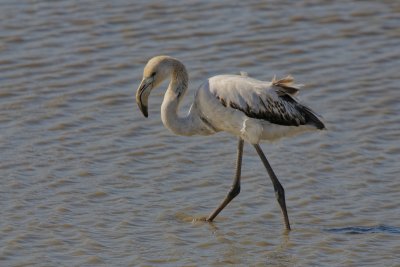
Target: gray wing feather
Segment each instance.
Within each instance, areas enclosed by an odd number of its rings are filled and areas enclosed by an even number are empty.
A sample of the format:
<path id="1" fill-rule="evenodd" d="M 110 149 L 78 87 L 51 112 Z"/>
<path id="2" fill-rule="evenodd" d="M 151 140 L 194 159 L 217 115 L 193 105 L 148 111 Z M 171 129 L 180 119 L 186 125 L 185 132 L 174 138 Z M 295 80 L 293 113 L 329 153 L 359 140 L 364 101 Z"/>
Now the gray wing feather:
<path id="1" fill-rule="evenodd" d="M 241 111 L 247 116 L 251 118 L 261 119 L 275 124 L 289 126 L 312 125 L 319 129 L 324 129 L 325 127 L 319 116 L 310 108 L 298 102 L 294 95 L 298 93 L 299 88 L 294 86 L 292 77 L 282 79 L 277 81 L 274 79 L 272 83 L 265 83 L 261 86 L 255 83 L 256 80 L 242 76 L 241 79 L 230 77 L 236 81 L 232 82 L 226 81 L 220 85 L 226 85 L 222 88 L 215 88 L 212 90 L 215 96 L 225 107 L 229 107 Z"/>

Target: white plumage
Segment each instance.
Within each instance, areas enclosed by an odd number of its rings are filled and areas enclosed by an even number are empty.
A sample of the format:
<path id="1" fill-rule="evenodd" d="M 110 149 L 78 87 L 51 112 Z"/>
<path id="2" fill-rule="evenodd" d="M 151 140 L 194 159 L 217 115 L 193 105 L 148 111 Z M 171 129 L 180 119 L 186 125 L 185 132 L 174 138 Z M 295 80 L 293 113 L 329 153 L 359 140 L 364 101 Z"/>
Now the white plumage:
<path id="1" fill-rule="evenodd" d="M 323 129 L 324 125 L 315 113 L 309 108 L 299 103 L 292 92 L 297 92 L 297 87 L 287 81 L 292 81 L 292 77 L 273 82 L 260 81 L 249 77 L 236 75 L 219 75 L 210 78 L 199 88 L 195 97 L 195 105 L 200 109 L 201 113 L 210 124 L 218 131 L 225 131 L 240 137 L 253 144 L 259 143 L 262 140 L 274 140 L 283 137 L 318 128 Z"/>
<path id="2" fill-rule="evenodd" d="M 240 169 L 243 144 L 243 140 L 254 145 L 270 175 L 284 216 L 286 228 L 290 229 L 289 221 L 287 215 L 283 189 L 268 163 L 258 144 L 261 140 L 274 140 L 284 136 L 288 136 L 309 130 L 325 128 L 321 118 L 308 107 L 300 103 L 295 96 L 298 92 L 300 85 L 295 85 L 292 76 L 279 80 L 274 79 L 270 82 L 262 81 L 249 77 L 245 74 L 239 75 L 220 75 L 211 77 L 200 86 L 196 92 L 194 101 L 186 117 L 177 116 L 179 105 L 187 90 L 188 84 L 188 76 L 185 66 L 177 59 L 167 56 L 158 56 L 150 59 L 144 70 L 143 79 L 137 91 L 136 98 L 139 107 L 145 116 L 148 117 L 147 104 L 151 90 L 155 88 L 165 79 L 171 79 L 161 107 L 161 117 L 166 128 L 179 135 L 210 135 L 220 131 L 224 131 L 239 137 L 237 169 L 232 189 L 224 201 L 206 220 L 212 221 L 215 217 L 238 193 L 240 186 Z"/>

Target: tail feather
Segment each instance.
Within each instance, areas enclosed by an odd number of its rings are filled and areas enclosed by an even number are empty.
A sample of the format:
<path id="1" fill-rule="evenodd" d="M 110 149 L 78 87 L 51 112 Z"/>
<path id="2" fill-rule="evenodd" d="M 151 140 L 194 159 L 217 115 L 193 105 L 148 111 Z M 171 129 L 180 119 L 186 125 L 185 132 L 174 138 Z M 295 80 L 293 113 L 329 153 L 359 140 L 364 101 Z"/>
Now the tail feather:
<path id="1" fill-rule="evenodd" d="M 293 96 L 297 95 L 300 89 L 303 85 L 301 84 L 296 84 L 295 85 L 293 76 L 289 75 L 284 78 L 277 80 L 275 76 L 272 80 L 272 85 L 275 86 L 279 87 L 282 91 L 288 94 Z"/>
<path id="2" fill-rule="evenodd" d="M 326 128 L 322 120 L 321 116 L 316 113 L 308 107 L 301 104 L 296 100 L 295 96 L 298 94 L 299 90 L 303 85 L 301 84 L 295 84 L 293 76 L 289 75 L 284 78 L 277 80 L 275 76 L 272 80 L 272 85 L 280 88 L 277 91 L 278 95 L 283 98 L 287 101 L 294 103 L 296 103 L 301 106 L 300 108 L 304 116 L 307 125 L 308 124 L 313 125 L 318 129 L 322 130 Z"/>
<path id="3" fill-rule="evenodd" d="M 314 125 L 317 129 L 322 130 L 326 129 L 326 128 L 322 120 L 319 115 L 318 115 L 309 108 L 304 106 L 302 107 L 305 109 L 303 109 L 307 123 L 308 124 Z"/>

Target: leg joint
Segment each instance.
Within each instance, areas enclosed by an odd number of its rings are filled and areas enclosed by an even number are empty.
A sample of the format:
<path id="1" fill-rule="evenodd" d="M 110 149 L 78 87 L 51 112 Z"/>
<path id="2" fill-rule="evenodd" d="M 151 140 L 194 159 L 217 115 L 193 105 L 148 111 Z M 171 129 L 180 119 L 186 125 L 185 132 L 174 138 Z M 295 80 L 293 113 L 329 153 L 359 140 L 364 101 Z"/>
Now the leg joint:
<path id="1" fill-rule="evenodd" d="M 279 184 L 278 186 L 274 187 L 275 195 L 278 201 L 281 201 L 283 199 L 284 201 L 285 197 L 285 191 L 283 187 Z"/>
<path id="2" fill-rule="evenodd" d="M 232 198 L 236 197 L 240 192 L 240 185 L 238 186 L 233 186 L 228 193 L 229 197 Z"/>
<path id="3" fill-rule="evenodd" d="M 285 195 L 285 192 L 283 187 L 281 186 L 276 187 L 274 188 L 275 194 L 280 195 Z"/>

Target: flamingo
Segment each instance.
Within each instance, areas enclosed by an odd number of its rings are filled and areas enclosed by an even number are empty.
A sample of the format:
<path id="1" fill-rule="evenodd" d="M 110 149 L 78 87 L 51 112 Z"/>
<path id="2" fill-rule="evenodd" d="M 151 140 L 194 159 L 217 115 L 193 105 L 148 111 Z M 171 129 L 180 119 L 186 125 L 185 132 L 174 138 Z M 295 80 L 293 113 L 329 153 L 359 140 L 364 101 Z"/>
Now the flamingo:
<path id="1" fill-rule="evenodd" d="M 188 74 L 185 67 L 178 59 L 168 56 L 157 56 L 150 59 L 144 69 L 143 78 L 136 92 L 136 102 L 144 116 L 148 118 L 148 99 L 151 91 L 157 87 L 166 79 L 170 79 L 161 107 L 161 118 L 165 127 L 175 134 L 184 136 L 201 135 L 211 135 L 221 131 L 227 132 L 238 137 L 236 168 L 232 186 L 220 205 L 207 217 L 206 221 L 212 222 L 215 218 L 240 192 L 241 167 L 244 141 L 253 145 L 268 173 L 272 182 L 277 200 L 280 206 L 286 230 L 291 230 L 286 205 L 284 188 L 279 181 L 260 146 L 260 141 L 267 140 L 271 141 L 310 130 L 324 130 L 325 126 L 320 116 L 309 107 L 299 102 L 296 96 L 301 85 L 295 84 L 292 76 L 277 80 L 275 77 L 270 83 L 249 77 L 245 72 L 240 75 L 219 75 L 208 78 L 195 92 L 194 100 L 187 115 L 182 117 L 178 115 L 178 108 L 188 88 Z"/>

